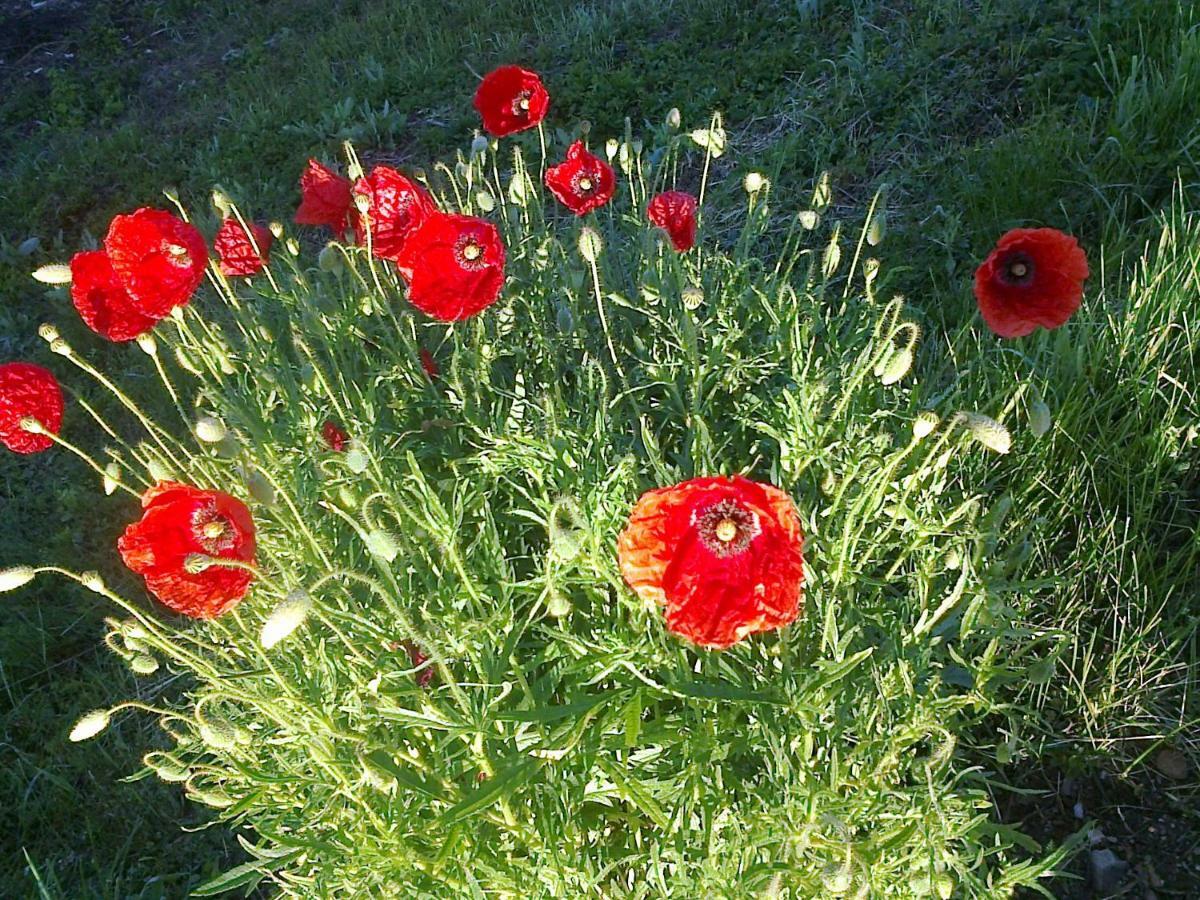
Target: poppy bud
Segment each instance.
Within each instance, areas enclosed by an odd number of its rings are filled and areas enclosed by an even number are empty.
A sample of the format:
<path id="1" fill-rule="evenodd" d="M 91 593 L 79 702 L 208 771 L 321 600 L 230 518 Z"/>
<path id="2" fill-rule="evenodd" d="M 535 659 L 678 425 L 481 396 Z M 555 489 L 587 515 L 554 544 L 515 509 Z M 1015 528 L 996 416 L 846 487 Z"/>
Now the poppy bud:
<path id="1" fill-rule="evenodd" d="M 383 530 L 373 529 L 366 534 L 366 541 L 368 549 L 372 554 L 381 558 L 386 562 L 391 563 L 399 553 L 399 547 L 394 537 Z"/>
<path id="2" fill-rule="evenodd" d="M 554 618 L 561 618 L 569 614 L 571 610 L 571 604 L 568 598 L 555 588 L 551 588 L 548 594 L 546 606 L 547 614 Z"/>
<path id="3" fill-rule="evenodd" d="M 475 199 L 476 204 L 480 211 L 486 214 L 492 212 L 495 207 L 495 200 L 491 193 L 485 190 L 481 190 L 477 192 Z"/>
<path id="4" fill-rule="evenodd" d="M 678 108 L 674 107 L 668 111 L 665 122 L 667 128 L 671 130 L 678 130 L 681 125 L 681 113 Z"/>
<path id="5" fill-rule="evenodd" d="M 864 263 L 864 279 L 868 290 L 877 278 L 880 268 L 880 261 L 875 258 L 867 258 Z"/>
<path id="6" fill-rule="evenodd" d="M 743 186 L 747 194 L 754 196 L 770 184 L 761 173 L 755 172 L 750 172 L 745 177 L 743 181 Z"/>
<path id="7" fill-rule="evenodd" d="M 488 147 L 488 139 L 484 136 L 480 134 L 476 134 L 471 144 L 471 153 L 476 156 L 481 155 L 487 151 Z"/>
<path id="8" fill-rule="evenodd" d="M 575 324 L 573 315 L 570 308 L 565 304 L 559 304 L 556 313 L 556 327 L 561 334 L 569 334 L 573 332 Z"/>
<path id="9" fill-rule="evenodd" d="M 67 737 L 71 742 L 79 742 L 90 739 L 100 733 L 108 726 L 110 719 L 109 712 L 105 710 L 95 710 L 80 718 Z"/>
<path id="10" fill-rule="evenodd" d="M 335 273 L 341 272 L 343 267 L 342 264 L 341 253 L 335 245 L 331 243 L 325 246 L 318 254 L 318 266 L 323 271 Z"/>
<path id="11" fill-rule="evenodd" d="M 201 372 L 181 348 L 176 347 L 175 352 L 176 360 L 183 369 L 198 377 L 201 376 Z"/>
<path id="12" fill-rule="evenodd" d="M 220 790 L 206 790 L 188 786 L 187 794 L 190 799 L 216 809 L 221 809 L 229 807 L 235 802 L 233 798 L 225 792 Z"/>
<path id="13" fill-rule="evenodd" d="M 147 753 L 143 758 L 144 764 L 155 772 L 162 781 L 170 783 L 183 783 L 190 777 L 190 769 L 174 756 L 170 754 L 158 752 Z"/>
<path id="14" fill-rule="evenodd" d="M 942 900 L 950 900 L 953 894 L 955 886 L 955 881 L 953 877 L 946 873 L 942 873 L 935 878 L 934 883 L 938 897 Z"/>
<path id="15" fill-rule="evenodd" d="M 27 565 L 0 569 L 0 593 L 14 590 L 33 580 L 36 576 L 35 570 Z"/>
<path id="16" fill-rule="evenodd" d="M 937 415 L 929 411 L 922 411 L 917 417 L 913 424 L 912 430 L 914 438 L 918 440 L 925 438 L 937 427 L 939 421 Z"/>
<path id="17" fill-rule="evenodd" d="M 822 882 L 826 890 L 833 894 L 843 894 L 849 891 L 853 884 L 852 872 L 848 863 L 844 864 L 829 863 L 822 871 Z"/>
<path id="18" fill-rule="evenodd" d="M 520 174 L 516 174 L 510 181 L 509 190 L 509 199 L 512 204 L 524 207 L 526 202 L 526 192 L 524 176 Z"/>
<path id="19" fill-rule="evenodd" d="M 355 474 L 361 474 L 366 471 L 368 464 L 368 460 L 365 453 L 357 447 L 352 446 L 347 451 L 345 455 L 345 461 L 348 468 Z"/>
<path id="20" fill-rule="evenodd" d="M 61 285 L 70 284 L 72 280 L 70 266 L 61 264 L 42 265 L 31 274 L 34 279 L 42 283 L 52 285 Z"/>
<path id="21" fill-rule="evenodd" d="M 246 476 L 246 483 L 247 491 L 253 499 L 265 506 L 273 506 L 276 502 L 276 494 L 274 488 L 268 480 L 258 470 L 251 470 Z"/>
<path id="22" fill-rule="evenodd" d="M 111 496 L 120 484 L 120 466 L 114 461 L 107 464 L 103 478 L 103 490 L 107 496 Z"/>
<path id="23" fill-rule="evenodd" d="M 211 197 L 213 205 L 220 215 L 222 219 L 229 218 L 232 212 L 232 203 L 229 198 L 223 191 L 218 188 L 214 188 Z"/>
<path id="24" fill-rule="evenodd" d="M 80 582 L 91 591 L 98 593 L 103 593 L 106 589 L 102 576 L 96 571 L 90 570 L 81 573 Z"/>
<path id="25" fill-rule="evenodd" d="M 157 344 L 155 338 L 149 332 L 136 337 L 136 342 L 140 349 L 147 355 L 153 357 L 157 355 Z"/>
<path id="26" fill-rule="evenodd" d="M 1007 454 L 1011 447 L 1011 436 L 1007 428 L 999 422 L 987 416 L 977 413 L 959 413 L 960 420 L 970 433 L 973 438 L 986 447 L 1000 454 Z"/>
<path id="27" fill-rule="evenodd" d="M 207 416 L 199 419 L 194 430 L 198 439 L 206 443 L 219 443 L 227 436 L 227 430 L 223 423 L 214 417 Z"/>
<path id="28" fill-rule="evenodd" d="M 595 263 L 603 249 L 603 242 L 599 233 L 588 225 L 581 229 L 578 243 L 579 251 L 582 257 L 589 263 Z"/>
<path id="29" fill-rule="evenodd" d="M 41 244 L 40 238 L 33 236 L 23 241 L 18 245 L 17 250 L 18 254 L 22 256 L 29 256 L 39 248 Z"/>
<path id="30" fill-rule="evenodd" d="M 896 383 L 902 379 L 911 368 L 913 361 L 913 354 L 911 349 L 905 347 L 893 352 L 882 367 L 879 376 L 883 385 L 888 386 Z"/>
<path id="31" fill-rule="evenodd" d="M 38 335 L 48 342 L 51 342 L 59 338 L 59 333 L 56 327 L 49 323 L 44 323 L 39 326 Z"/>
<path id="32" fill-rule="evenodd" d="M 197 708 L 198 729 L 201 740 L 211 748 L 219 750 L 227 750 L 233 748 L 236 744 L 236 733 L 231 723 L 220 717 L 208 717 Z"/>
<path id="33" fill-rule="evenodd" d="M 290 592 L 270 614 L 264 623 L 260 632 L 260 644 L 266 649 L 272 648 L 295 631 L 306 619 L 314 604 L 311 597 L 304 589 L 297 589 Z"/>
<path id="34" fill-rule="evenodd" d="M 820 223 L 820 215 L 816 211 L 810 210 L 802 210 L 798 215 L 798 221 L 803 228 L 810 231 L 815 229 Z"/>
<path id="35" fill-rule="evenodd" d="M 285 242 L 285 246 L 289 253 L 294 256 L 298 256 L 300 252 L 300 245 L 295 239 L 290 238 Z"/>
<path id="36" fill-rule="evenodd" d="M 130 662 L 130 666 L 133 672 L 139 675 L 149 675 L 154 673 L 159 669 L 160 665 L 156 658 L 148 654 L 137 654 Z"/>
<path id="37" fill-rule="evenodd" d="M 1028 406 L 1028 417 L 1031 430 L 1036 437 L 1041 437 L 1049 431 L 1052 425 L 1051 411 L 1035 388 Z"/>

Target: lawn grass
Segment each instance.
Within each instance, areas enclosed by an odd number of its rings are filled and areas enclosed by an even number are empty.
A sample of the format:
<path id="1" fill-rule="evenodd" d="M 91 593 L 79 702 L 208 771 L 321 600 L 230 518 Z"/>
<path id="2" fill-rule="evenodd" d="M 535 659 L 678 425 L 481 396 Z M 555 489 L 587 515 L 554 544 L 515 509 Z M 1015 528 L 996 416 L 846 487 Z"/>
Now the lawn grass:
<path id="1" fill-rule="evenodd" d="M 1054 371 L 1037 371 L 1058 423 L 1033 460 L 1060 498 L 1037 509 L 1014 497 L 1017 521 L 1041 520 L 1041 535 L 1029 548 L 1055 576 L 1043 592 L 1022 599 L 1025 626 L 1054 634 L 1055 680 L 1029 687 L 1010 722 L 1015 760 L 1082 772 L 1113 759 L 1116 772 L 1194 725 L 1195 650 L 1188 605 L 1196 595 L 1197 443 L 1186 422 L 1195 422 L 1194 230 L 1185 219 L 1198 182 L 1193 98 L 1200 78 L 1200 35 L 1185 3 L 1069 1 L 1029 2 L 762 3 L 458 3 L 427 19 L 397 4 L 293 2 L 262 5 L 178 2 L 97 3 L 67 15 L 33 52 L 5 48 L 4 138 L 0 138 L 0 356 L 37 358 L 44 352 L 32 332 L 43 318 L 69 319 L 26 274 L 102 230 L 113 213 L 157 202 L 166 183 L 198 202 L 219 182 L 257 215 L 285 217 L 296 203 L 295 178 L 309 154 L 331 158 L 344 138 L 364 152 L 423 166 L 471 140 L 473 74 L 514 59 L 543 71 L 555 99 L 554 122 L 588 119 L 602 136 L 680 108 L 687 123 L 723 109 L 736 151 L 714 194 L 714 206 L 731 205 L 750 166 L 769 173 L 779 215 L 805 205 L 816 172 L 829 169 L 837 189 L 835 213 L 857 215 L 879 184 L 887 182 L 890 234 L 879 252 L 914 305 L 939 329 L 975 328 L 968 283 L 974 263 L 1003 229 L 1028 222 L 1067 228 L 1080 236 L 1097 265 L 1088 307 Z M 130 675 L 94 647 L 104 609 L 92 596 L 65 588 L 6 598 L 10 614 L 3 632 L 4 733 L 19 762 L 5 773 L 4 797 L 20 797 L 16 845 L 0 875 L 5 896 L 33 890 L 21 846 L 55 895 L 175 893 L 179 885 L 219 866 L 226 835 L 179 836 L 174 824 L 188 816 L 175 791 L 150 782 L 118 785 L 146 738 L 130 724 L 127 745 L 66 746 L 61 734 L 77 713 L 129 692 Z M 103 559 L 123 521 L 90 522 L 94 478 L 57 454 L 32 460 L 0 459 L 4 508 L 21 514 L 0 539 L 0 565 L 33 559 Z M 1019 360 L 982 336 L 977 350 L 1029 378 Z M 920 360 L 933 377 L 952 364 L 935 344 Z M 113 371 L 141 365 L 136 349 L 103 356 Z M 134 840 L 121 824 L 136 805 L 145 824 Z M 43 246 L 27 257 L 15 247 L 36 234 Z M 1141 263 L 1144 242 L 1170 237 Z M 1112 389 L 1097 393 L 1095 373 L 1111 379 Z M 179 872 L 167 888 L 148 878 Z"/>

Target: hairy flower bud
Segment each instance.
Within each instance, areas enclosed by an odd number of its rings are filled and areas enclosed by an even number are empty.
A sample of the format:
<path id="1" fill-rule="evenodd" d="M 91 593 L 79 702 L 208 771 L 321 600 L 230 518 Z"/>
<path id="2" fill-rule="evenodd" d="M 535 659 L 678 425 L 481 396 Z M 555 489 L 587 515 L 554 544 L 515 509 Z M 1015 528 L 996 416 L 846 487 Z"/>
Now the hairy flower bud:
<path id="1" fill-rule="evenodd" d="M 322 271 L 334 273 L 340 273 L 343 269 L 342 254 L 339 248 L 333 243 L 329 243 L 318 253 L 318 266 Z"/>
<path id="2" fill-rule="evenodd" d="M 106 465 L 102 481 L 105 494 L 111 496 L 120 484 L 120 467 L 115 461 L 111 461 Z"/>
<path id="3" fill-rule="evenodd" d="M 678 130 L 681 126 L 681 111 L 676 107 L 672 107 L 667 114 L 665 122 L 667 128 L 671 130 Z"/>
<path id="4" fill-rule="evenodd" d="M 148 654 L 140 653 L 133 658 L 130 662 L 131 669 L 138 675 L 149 675 L 155 673 L 160 667 L 159 661 L 154 657 Z"/>
<path id="5" fill-rule="evenodd" d="M 309 593 L 301 588 L 292 591 L 278 604 L 265 621 L 260 632 L 260 644 L 266 649 L 270 649 L 290 635 L 304 622 L 312 608 L 313 602 Z"/>
<path id="6" fill-rule="evenodd" d="M 206 443 L 218 443 L 226 437 L 227 430 L 224 424 L 217 418 L 210 416 L 200 417 L 195 426 L 195 433 L 198 439 Z"/>
<path id="7" fill-rule="evenodd" d="M 0 593 L 14 590 L 33 580 L 36 576 L 35 570 L 27 565 L 0 569 Z"/>
<path id="8" fill-rule="evenodd" d="M 229 197 L 219 188 L 214 188 L 211 195 L 211 199 L 214 207 L 220 215 L 222 219 L 227 218 L 231 215 L 232 209 L 232 203 Z"/>
<path id="9" fill-rule="evenodd" d="M 371 553 L 389 563 L 393 562 L 399 553 L 399 546 L 394 537 L 390 534 L 380 529 L 371 529 L 366 536 L 366 541 L 368 549 Z"/>
<path id="10" fill-rule="evenodd" d="M 68 735 L 68 739 L 73 742 L 79 742 L 90 739 L 104 730 L 110 722 L 110 715 L 108 710 L 94 710 L 78 720 Z"/>
<path id="11" fill-rule="evenodd" d="M 495 199 L 489 191 L 485 190 L 479 190 L 475 196 L 475 202 L 480 212 L 487 214 L 492 212 L 495 208 Z"/>
<path id="12" fill-rule="evenodd" d="M 1011 436 L 1007 428 L 1001 423 L 987 416 L 973 412 L 959 413 L 960 420 L 970 433 L 972 437 L 984 446 L 1000 454 L 1007 454 L 1011 447 Z"/>
<path id="13" fill-rule="evenodd" d="M 32 272 L 32 277 L 43 284 L 56 285 L 63 285 L 70 284 L 72 280 L 70 267 L 62 264 L 43 265 Z"/>
<path id="14" fill-rule="evenodd" d="M 765 177 L 760 173 L 756 172 L 750 172 L 744 177 L 743 185 L 745 192 L 753 197 L 770 184 Z"/>
<path id="15" fill-rule="evenodd" d="M 578 242 L 579 253 L 588 263 L 595 263 L 603 249 L 603 242 L 599 233 L 589 226 L 584 226 L 581 230 Z"/>
<path id="16" fill-rule="evenodd" d="M 888 386 L 899 382 L 909 371 L 913 363 L 913 353 L 911 349 L 905 347 L 893 352 L 882 367 L 879 376 L 883 385 Z"/>

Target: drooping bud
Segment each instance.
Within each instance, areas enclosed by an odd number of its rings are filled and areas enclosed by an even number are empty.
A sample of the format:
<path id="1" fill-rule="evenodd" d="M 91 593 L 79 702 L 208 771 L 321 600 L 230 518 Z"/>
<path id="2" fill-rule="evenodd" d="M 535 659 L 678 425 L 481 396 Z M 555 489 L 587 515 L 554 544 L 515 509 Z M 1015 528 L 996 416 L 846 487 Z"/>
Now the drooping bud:
<path id="1" fill-rule="evenodd" d="M 222 218 L 227 218 L 231 215 L 232 209 L 232 203 L 229 197 L 219 188 L 214 188 L 211 195 L 213 205 Z"/>
<path id="2" fill-rule="evenodd" d="M 567 615 L 571 612 L 571 604 L 569 599 L 560 591 L 556 588 L 552 587 L 548 592 L 546 603 L 546 610 L 548 615 L 554 618 L 561 618 Z"/>
<path id="3" fill-rule="evenodd" d="M 489 143 L 486 136 L 477 133 L 473 139 L 471 145 L 471 151 L 472 155 L 479 156 L 483 154 L 487 151 Z"/>
<path id="4" fill-rule="evenodd" d="M 331 243 L 324 246 L 318 255 L 318 265 L 321 270 L 326 272 L 337 273 L 341 272 L 343 268 L 342 259 L 342 253 L 335 244 Z"/>
<path id="5" fill-rule="evenodd" d="M 475 199 L 476 205 L 481 212 L 486 214 L 492 212 L 495 208 L 495 199 L 489 191 L 485 190 L 479 190 L 476 194 Z"/>
<path id="6" fill-rule="evenodd" d="M 0 593 L 14 590 L 32 581 L 36 576 L 36 571 L 31 567 L 25 565 L 0 569 Z"/>
<path id="7" fill-rule="evenodd" d="M 80 718 L 70 732 L 67 738 L 73 742 L 79 742 L 90 739 L 106 729 L 110 721 L 110 715 L 108 710 L 95 710 Z"/>
<path id="8" fill-rule="evenodd" d="M 22 256 L 29 256 L 39 248 L 41 244 L 40 238 L 36 236 L 31 236 L 20 243 L 17 248 L 17 253 Z"/>
<path id="9" fill-rule="evenodd" d="M 973 438 L 986 447 L 1000 454 L 1007 454 L 1011 447 L 1011 435 L 1007 428 L 1001 423 L 987 416 L 973 412 L 959 413 L 961 423 L 967 428 Z"/>
<path id="10" fill-rule="evenodd" d="M 508 193 L 510 202 L 518 206 L 525 207 L 527 195 L 524 175 L 519 172 L 510 179 Z"/>
<path id="11" fill-rule="evenodd" d="M 143 758 L 144 764 L 155 772 L 162 781 L 170 783 L 183 783 L 190 777 L 190 769 L 177 758 L 170 754 L 156 751 L 146 754 Z"/>
<path id="12" fill-rule="evenodd" d="M 228 720 L 218 716 L 210 716 L 202 712 L 198 705 L 196 713 L 198 730 L 201 740 L 211 748 L 219 750 L 228 750 L 236 745 L 236 731 Z"/>
<path id="13" fill-rule="evenodd" d="M 1050 410 L 1039 392 L 1034 388 L 1027 409 L 1030 427 L 1035 437 L 1042 437 L 1052 428 L 1052 419 Z"/>
<path id="14" fill-rule="evenodd" d="M 346 452 L 344 458 L 347 466 L 354 474 L 361 474 L 366 471 L 368 464 L 368 459 L 364 451 L 360 448 L 352 444 Z"/>
<path id="15" fill-rule="evenodd" d="M 394 537 L 390 534 L 380 529 L 371 529 L 366 536 L 366 541 L 368 549 L 371 553 L 389 563 L 393 561 L 399 553 L 399 546 Z"/>
<path id="16" fill-rule="evenodd" d="M 72 280 L 70 267 L 62 264 L 43 265 L 32 272 L 32 277 L 43 284 L 54 285 L 63 285 L 70 284 Z"/>
<path id="17" fill-rule="evenodd" d="M 276 502 L 276 492 L 269 480 L 260 472 L 253 469 L 246 474 L 246 483 L 247 491 L 253 499 L 265 506 L 274 506 Z"/>
<path id="18" fill-rule="evenodd" d="M 204 416 L 199 419 L 195 426 L 195 433 L 198 439 L 206 443 L 218 443 L 224 439 L 228 433 L 224 424 L 217 418 L 210 416 Z"/>
<path id="19" fill-rule="evenodd" d="M 143 653 L 135 656 L 130 662 L 131 669 L 138 675 L 149 675 L 155 673 L 160 667 L 159 661 L 154 657 L 148 654 Z"/>
<path id="20" fill-rule="evenodd" d="M 298 242 L 293 238 L 288 238 L 284 245 L 291 256 L 299 256 L 301 247 Z"/>
<path id="21" fill-rule="evenodd" d="M 813 210 L 802 210 L 798 215 L 798 221 L 803 228 L 810 231 L 815 229 L 820 224 L 820 217 L 819 213 Z"/>
<path id="22" fill-rule="evenodd" d="M 290 635 L 304 622 L 312 608 L 313 602 L 309 593 L 301 588 L 292 591 L 278 604 L 265 621 L 260 632 L 260 644 L 266 649 L 270 649 Z"/>
<path id="23" fill-rule="evenodd" d="M 102 481 L 105 494 L 111 496 L 120 484 L 120 467 L 114 460 L 106 465 Z"/>
<path id="24" fill-rule="evenodd" d="M 879 372 L 879 376 L 883 385 L 889 386 L 898 382 L 909 372 L 913 363 L 913 351 L 906 346 L 891 353 Z"/>
<path id="25" fill-rule="evenodd" d="M 584 226 L 581 230 L 578 242 L 579 251 L 582 257 L 589 263 L 595 263 L 603 249 L 603 242 L 599 233 L 589 226 Z"/>
<path id="26" fill-rule="evenodd" d="M 284 232 L 284 225 L 278 221 L 271 221 L 268 226 L 270 233 L 277 239 L 282 239 Z"/>

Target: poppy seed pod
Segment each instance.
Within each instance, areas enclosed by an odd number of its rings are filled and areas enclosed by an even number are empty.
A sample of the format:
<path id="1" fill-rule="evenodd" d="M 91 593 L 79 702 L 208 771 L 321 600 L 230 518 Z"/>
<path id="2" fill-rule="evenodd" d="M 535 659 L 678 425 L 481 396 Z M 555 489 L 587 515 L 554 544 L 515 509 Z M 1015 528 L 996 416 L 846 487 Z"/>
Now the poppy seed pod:
<path id="1" fill-rule="evenodd" d="M 937 426 L 939 420 L 936 414 L 928 411 L 923 411 L 918 415 L 913 424 L 912 429 L 914 438 L 918 440 L 923 439 L 933 432 Z"/>
<path id="2" fill-rule="evenodd" d="M 50 323 L 44 323 L 39 326 L 38 331 L 39 336 L 48 342 L 52 342 L 60 337 L 57 327 Z"/>

